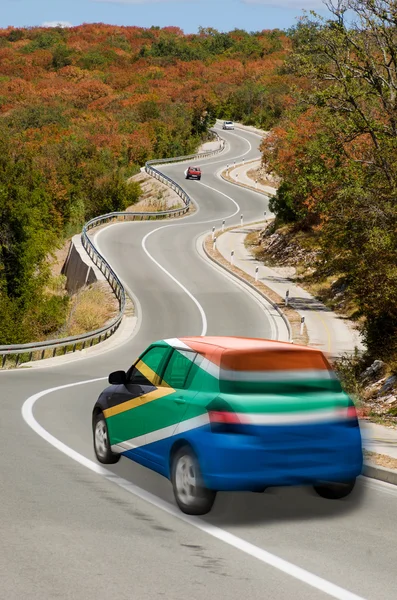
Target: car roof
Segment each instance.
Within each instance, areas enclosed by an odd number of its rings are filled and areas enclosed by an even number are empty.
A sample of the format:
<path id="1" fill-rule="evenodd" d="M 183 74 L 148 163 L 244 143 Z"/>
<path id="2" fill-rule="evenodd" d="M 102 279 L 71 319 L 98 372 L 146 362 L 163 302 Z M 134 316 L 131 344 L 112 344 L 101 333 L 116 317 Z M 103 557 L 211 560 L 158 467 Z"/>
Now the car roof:
<path id="1" fill-rule="evenodd" d="M 319 350 L 306 346 L 273 340 L 255 338 L 231 336 L 196 336 L 192 337 L 187 337 L 179 338 L 180 341 L 187 345 L 196 343 L 205 344 L 220 348 L 224 350 L 247 351 L 263 350 L 270 351 L 287 349 L 304 351 L 318 352 Z"/>
<path id="2" fill-rule="evenodd" d="M 206 358 L 218 368 L 237 371 L 266 371 L 270 370 L 279 371 L 295 369 L 331 371 L 332 368 L 323 352 L 319 349 L 291 343 L 256 338 L 229 336 L 195 336 L 189 337 L 167 339 L 160 342 L 179 350 L 190 350 L 196 352 Z M 265 364 L 263 361 L 266 354 Z"/>

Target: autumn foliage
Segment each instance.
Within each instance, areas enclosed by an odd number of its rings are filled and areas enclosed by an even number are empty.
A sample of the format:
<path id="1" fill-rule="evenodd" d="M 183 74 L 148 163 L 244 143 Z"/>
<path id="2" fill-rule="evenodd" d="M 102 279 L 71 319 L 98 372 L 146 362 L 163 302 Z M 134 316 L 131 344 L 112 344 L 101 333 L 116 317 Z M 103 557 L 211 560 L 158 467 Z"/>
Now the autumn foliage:
<path id="1" fill-rule="evenodd" d="M 66 29 L 58 28 L 2 29 L 0 35 L 0 344 L 26 342 L 56 334 L 65 314 L 65 300 L 46 296 L 49 277 L 46 259 L 49 252 L 67 236 L 78 231 L 87 218 L 133 204 L 139 197 L 139 187 L 127 183 L 128 176 L 134 174 L 148 159 L 187 154 L 194 151 L 218 116 L 268 128 L 276 123 L 289 99 L 289 77 L 279 72 L 290 45 L 288 37 L 280 31 L 262 31 L 251 34 L 238 30 L 223 34 L 213 29 L 201 29 L 197 35 L 186 35 L 176 27 L 159 28 L 117 27 L 98 23 Z"/>
<path id="2" fill-rule="evenodd" d="M 314 15 L 304 19 L 290 33 L 292 50 L 284 67 L 285 72 L 296 76 L 301 83 L 300 90 L 294 93 L 294 103 L 286 110 L 277 126 L 263 144 L 264 160 L 270 170 L 276 171 L 282 178 L 282 183 L 271 205 L 279 223 L 293 222 L 295 229 L 315 230 L 321 246 L 317 274 L 338 278 L 354 300 L 369 360 L 381 358 L 397 366 L 397 98 L 396 93 L 397 71 L 396 43 L 397 35 L 396 1 L 392 0 L 372 1 L 344 0 L 343 4 L 330 1 L 331 18 L 324 20 Z M 351 11 L 347 19 L 346 8 Z"/>

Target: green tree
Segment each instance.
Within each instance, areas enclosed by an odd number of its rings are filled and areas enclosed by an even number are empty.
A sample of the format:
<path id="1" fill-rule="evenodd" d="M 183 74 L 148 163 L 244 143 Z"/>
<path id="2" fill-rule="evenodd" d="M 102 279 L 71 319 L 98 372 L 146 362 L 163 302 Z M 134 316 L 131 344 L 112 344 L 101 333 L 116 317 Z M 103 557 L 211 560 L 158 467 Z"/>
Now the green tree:
<path id="1" fill-rule="evenodd" d="M 394 0 L 347 0 L 328 4 L 333 17 L 326 20 L 314 15 L 314 21 L 307 18 L 291 33 L 294 50 L 288 65 L 291 72 L 310 83 L 297 97 L 298 107 L 275 144 L 284 181 L 273 204 L 278 215 L 305 222 L 314 208 L 322 227 L 323 255 L 328 267 L 343 273 L 364 319 L 363 330 L 370 356 L 380 356 L 387 359 L 397 355 L 397 201 L 397 97 L 396 93 L 397 75 L 397 27 L 396 4 Z M 295 149 L 288 138 L 288 126 L 298 132 L 297 123 L 308 107 L 315 109 L 319 124 L 309 140 L 302 129 L 300 139 L 295 137 Z M 280 159 L 289 155 L 289 165 L 283 169 Z"/>

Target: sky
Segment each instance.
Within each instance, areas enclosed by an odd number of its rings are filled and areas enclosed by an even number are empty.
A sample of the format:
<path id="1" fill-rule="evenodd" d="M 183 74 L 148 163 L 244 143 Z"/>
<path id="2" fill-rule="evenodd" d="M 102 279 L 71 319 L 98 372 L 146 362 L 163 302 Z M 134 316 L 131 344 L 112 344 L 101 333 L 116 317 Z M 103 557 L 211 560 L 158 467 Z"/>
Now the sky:
<path id="1" fill-rule="evenodd" d="M 278 28 L 285 29 L 295 24 L 304 11 L 315 10 L 318 14 L 326 16 L 327 12 L 322 0 L 0 0 L 0 28 L 11 26 L 18 27 L 46 25 L 53 26 L 59 23 L 65 26 L 74 26 L 84 23 L 104 23 L 118 25 L 133 25 L 142 27 L 159 26 L 178 26 L 186 33 L 196 33 L 199 27 L 212 27 L 220 31 L 230 31 L 237 28 L 253 31 Z"/>

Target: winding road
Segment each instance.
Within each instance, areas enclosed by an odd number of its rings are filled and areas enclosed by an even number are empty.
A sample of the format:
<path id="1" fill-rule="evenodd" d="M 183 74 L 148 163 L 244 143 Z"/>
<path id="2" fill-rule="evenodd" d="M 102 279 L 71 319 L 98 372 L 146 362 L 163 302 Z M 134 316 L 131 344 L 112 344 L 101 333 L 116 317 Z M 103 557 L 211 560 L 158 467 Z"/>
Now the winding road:
<path id="1" fill-rule="evenodd" d="M 207 260 L 200 249 L 202 237 L 226 218 L 226 226 L 239 225 L 241 213 L 245 223 L 261 220 L 268 203 L 262 195 L 226 182 L 218 176 L 228 163 L 259 157 L 259 136 L 238 129 L 221 133 L 228 143 L 224 153 L 201 161 L 202 181 L 184 181 L 185 164 L 172 164 L 160 168 L 187 189 L 199 209 L 184 219 L 167 222 L 128 222 L 111 225 L 95 233 L 95 242 L 137 301 L 138 324 L 133 336 L 117 349 L 80 360 L 38 369 L 23 369 L 0 373 L 1 421 L 1 503 L 0 597 L 9 600 L 100 600 L 114 597 L 118 600 L 201 600 L 214 597 L 227 600 L 307 600 L 337 598 L 344 600 L 394 600 L 397 596 L 397 488 L 363 478 L 350 498 L 339 502 L 323 500 L 304 488 L 274 489 L 263 493 L 219 494 L 212 512 L 204 518 L 187 517 L 175 507 L 170 482 L 124 458 L 115 466 L 105 469 L 94 460 L 91 435 L 91 409 L 111 370 L 127 369 L 143 349 L 156 339 L 196 335 L 237 335 L 288 339 L 284 324 L 258 298 Z"/>

